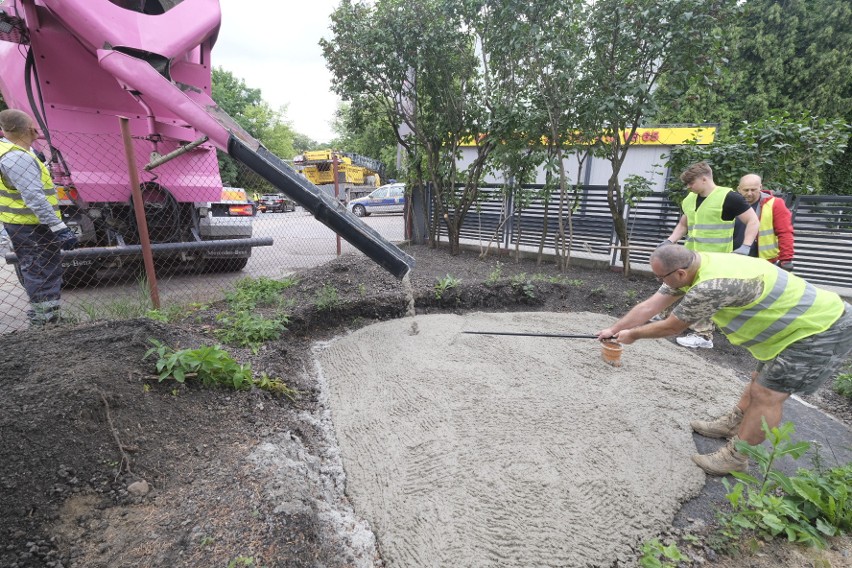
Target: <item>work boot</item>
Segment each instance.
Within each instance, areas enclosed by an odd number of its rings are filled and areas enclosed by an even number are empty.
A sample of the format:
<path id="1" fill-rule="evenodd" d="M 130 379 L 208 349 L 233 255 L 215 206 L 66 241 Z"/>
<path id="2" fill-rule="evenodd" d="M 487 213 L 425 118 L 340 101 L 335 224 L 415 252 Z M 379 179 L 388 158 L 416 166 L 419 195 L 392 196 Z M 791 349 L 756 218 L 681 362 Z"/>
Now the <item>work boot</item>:
<path id="1" fill-rule="evenodd" d="M 692 456 L 692 460 L 707 474 L 717 476 L 723 476 L 735 471 L 739 471 L 744 472 L 748 470 L 748 457 L 735 449 L 735 445 L 739 440 L 738 436 L 733 436 L 724 447 L 714 453 L 703 455 L 697 454 Z"/>
<path id="2" fill-rule="evenodd" d="M 690 422 L 692 430 L 701 435 L 711 438 L 730 438 L 736 435 L 744 415 L 742 411 L 736 405 L 732 410 L 722 416 L 710 421 L 695 420 Z"/>
<path id="3" fill-rule="evenodd" d="M 712 339 L 708 339 L 698 334 L 693 333 L 688 335 L 685 337 L 679 337 L 675 339 L 679 345 L 691 348 L 703 348 L 712 349 L 714 345 Z"/>

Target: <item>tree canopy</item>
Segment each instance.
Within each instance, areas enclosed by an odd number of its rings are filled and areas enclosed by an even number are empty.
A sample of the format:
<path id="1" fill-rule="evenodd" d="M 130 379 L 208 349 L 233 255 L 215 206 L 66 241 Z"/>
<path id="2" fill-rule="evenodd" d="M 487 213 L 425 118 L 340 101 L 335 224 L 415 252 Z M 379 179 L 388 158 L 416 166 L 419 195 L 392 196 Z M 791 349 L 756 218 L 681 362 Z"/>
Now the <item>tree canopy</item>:
<path id="1" fill-rule="evenodd" d="M 248 87 L 243 79 L 237 77 L 229 71 L 217 66 L 212 72 L 212 97 L 222 110 L 228 114 L 251 135 L 260 141 L 274 154 L 284 159 L 291 159 L 296 153 L 294 145 L 295 132 L 286 120 L 286 106 L 274 111 L 262 98 L 260 90 Z M 250 174 L 240 167 L 225 153 L 217 151 L 222 181 L 226 186 L 241 187 L 248 189 L 262 191 L 265 183 L 258 177 Z"/>
<path id="2" fill-rule="evenodd" d="M 746 0 L 737 7 L 736 17 L 729 19 L 719 31 L 724 32 L 727 63 L 712 74 L 691 77 L 686 94 L 676 97 L 669 83 L 664 82 L 660 90 L 668 98 L 656 117 L 659 122 L 719 122 L 722 139 L 739 131 L 742 126 L 785 115 L 791 118 L 791 129 L 801 116 L 852 123 L 852 4 L 847 0 Z M 810 171 L 811 178 L 822 177 L 823 181 L 810 184 L 832 193 L 852 193 L 852 152 L 847 144 L 845 153 L 826 163 L 824 169 Z"/>

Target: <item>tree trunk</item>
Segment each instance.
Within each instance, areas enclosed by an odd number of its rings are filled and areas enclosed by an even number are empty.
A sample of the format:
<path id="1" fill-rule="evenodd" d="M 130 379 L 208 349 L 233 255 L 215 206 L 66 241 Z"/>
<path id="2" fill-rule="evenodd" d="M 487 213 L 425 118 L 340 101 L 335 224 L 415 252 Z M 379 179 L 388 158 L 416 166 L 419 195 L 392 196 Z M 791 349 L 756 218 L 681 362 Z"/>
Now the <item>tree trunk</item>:
<path id="1" fill-rule="evenodd" d="M 618 241 L 623 248 L 629 246 L 627 235 L 627 227 L 624 218 L 624 203 L 620 185 L 618 181 L 618 171 L 613 167 L 613 172 L 608 182 L 608 190 L 607 194 L 608 202 L 614 223 L 614 227 Z M 623 273 L 626 277 L 630 272 L 629 250 L 626 248 L 619 249 L 623 267 Z"/>

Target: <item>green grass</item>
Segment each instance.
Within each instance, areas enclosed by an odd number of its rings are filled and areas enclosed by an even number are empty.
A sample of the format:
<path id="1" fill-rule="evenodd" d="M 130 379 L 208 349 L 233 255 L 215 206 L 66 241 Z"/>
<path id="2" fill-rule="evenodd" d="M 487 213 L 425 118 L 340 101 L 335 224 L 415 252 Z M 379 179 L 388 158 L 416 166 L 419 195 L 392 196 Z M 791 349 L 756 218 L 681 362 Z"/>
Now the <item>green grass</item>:
<path id="1" fill-rule="evenodd" d="M 317 292 L 314 301 L 315 308 L 320 311 L 329 311 L 335 309 L 342 303 L 337 289 L 332 284 L 326 284 Z"/>

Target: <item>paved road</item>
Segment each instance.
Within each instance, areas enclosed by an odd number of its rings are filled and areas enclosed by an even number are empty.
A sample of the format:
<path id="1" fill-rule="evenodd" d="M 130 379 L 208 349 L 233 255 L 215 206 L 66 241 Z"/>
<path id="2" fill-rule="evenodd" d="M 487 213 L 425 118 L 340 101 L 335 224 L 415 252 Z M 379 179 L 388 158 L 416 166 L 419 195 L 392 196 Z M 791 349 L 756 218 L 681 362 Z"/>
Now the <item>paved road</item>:
<path id="1" fill-rule="evenodd" d="M 253 237 L 272 237 L 274 246 L 254 248 L 245 270 L 234 273 L 218 274 L 161 276 L 159 282 L 160 299 L 163 306 L 221 299 L 224 291 L 238 279 L 246 276 L 280 278 L 297 271 L 325 263 L 337 256 L 337 235 L 309 213 L 299 208 L 295 212 L 258 214 L 254 221 Z M 92 314 L 110 312 L 115 316 L 136 311 L 147 301 L 143 287 L 131 276 L 120 282 L 102 282 L 99 286 L 63 291 L 63 305 L 66 311 L 77 314 L 83 319 L 89 319 Z M 15 274 L 13 267 L 0 261 L 0 334 L 26 328 L 27 297 Z M 403 217 L 399 215 L 374 215 L 361 219 L 391 242 L 398 242 L 404 239 Z M 341 239 L 341 254 L 357 252 L 355 247 Z M 364 262 L 372 262 L 365 257 Z"/>

